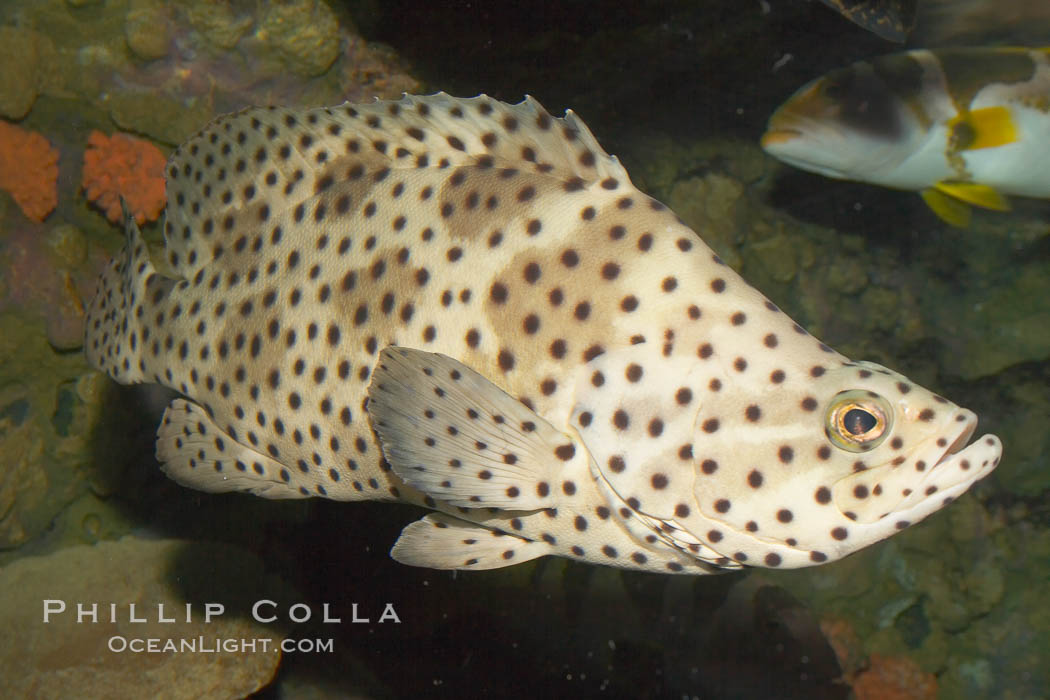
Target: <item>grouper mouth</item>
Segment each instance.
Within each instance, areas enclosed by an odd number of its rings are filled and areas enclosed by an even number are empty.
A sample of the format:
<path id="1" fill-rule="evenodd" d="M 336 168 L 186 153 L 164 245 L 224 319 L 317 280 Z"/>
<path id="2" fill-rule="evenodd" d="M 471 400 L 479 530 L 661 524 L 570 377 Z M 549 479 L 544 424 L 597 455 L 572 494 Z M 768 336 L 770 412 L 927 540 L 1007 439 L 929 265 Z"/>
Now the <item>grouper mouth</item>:
<path id="1" fill-rule="evenodd" d="M 1000 462 L 1002 446 L 998 436 L 985 435 L 971 443 L 970 439 L 977 428 L 977 417 L 973 412 L 959 408 L 940 436 L 926 441 L 904 458 L 852 474 L 838 481 L 832 489 L 834 502 L 845 517 L 860 523 L 873 523 L 893 515 L 899 529 L 918 521 L 952 501 L 967 490 L 971 485 L 991 472 Z M 862 501 L 855 498 L 859 486 L 872 495 Z"/>
<path id="2" fill-rule="evenodd" d="M 977 417 L 967 410 L 968 418 L 962 429 L 948 447 L 942 453 L 940 457 L 927 471 L 926 477 L 920 482 L 919 490 L 925 493 L 934 487 L 938 488 L 931 495 L 961 486 L 960 494 L 973 483 L 987 475 L 998 465 L 1001 454 L 1001 443 L 995 435 L 985 435 L 973 442 L 969 442 L 977 427 Z"/>

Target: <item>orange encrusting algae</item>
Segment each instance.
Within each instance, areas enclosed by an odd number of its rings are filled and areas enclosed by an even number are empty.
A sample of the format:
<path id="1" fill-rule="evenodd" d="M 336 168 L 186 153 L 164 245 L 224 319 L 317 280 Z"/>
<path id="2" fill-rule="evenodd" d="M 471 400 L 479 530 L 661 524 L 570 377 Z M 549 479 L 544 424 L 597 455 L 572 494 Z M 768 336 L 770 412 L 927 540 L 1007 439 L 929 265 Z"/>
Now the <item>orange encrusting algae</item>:
<path id="1" fill-rule="evenodd" d="M 27 218 L 37 222 L 43 221 L 57 205 L 58 151 L 40 134 L 0 120 L 0 189 L 8 192 L 19 206 Z"/>
<path id="2" fill-rule="evenodd" d="M 906 657 L 889 657 L 876 654 L 871 654 L 869 667 L 855 676 L 851 685 L 857 700 L 936 700 L 938 693 L 938 686 L 936 676 L 921 669 L 916 662 Z"/>
<path id="3" fill-rule="evenodd" d="M 926 672 L 911 658 L 904 656 L 890 656 L 874 653 L 865 658 L 862 641 L 849 622 L 839 619 L 824 619 L 820 624 L 821 630 L 835 653 L 845 682 L 850 685 L 857 700 L 936 700 L 938 693 L 937 677 L 933 674 Z"/>
<path id="4" fill-rule="evenodd" d="M 122 213 L 119 197 L 123 197 L 138 224 L 156 220 L 165 206 L 165 190 L 164 169 L 166 158 L 157 147 L 147 141 L 119 133 L 109 137 L 96 130 L 89 135 L 88 147 L 85 151 L 81 183 L 87 198 L 104 211 L 110 222 L 120 222 Z"/>

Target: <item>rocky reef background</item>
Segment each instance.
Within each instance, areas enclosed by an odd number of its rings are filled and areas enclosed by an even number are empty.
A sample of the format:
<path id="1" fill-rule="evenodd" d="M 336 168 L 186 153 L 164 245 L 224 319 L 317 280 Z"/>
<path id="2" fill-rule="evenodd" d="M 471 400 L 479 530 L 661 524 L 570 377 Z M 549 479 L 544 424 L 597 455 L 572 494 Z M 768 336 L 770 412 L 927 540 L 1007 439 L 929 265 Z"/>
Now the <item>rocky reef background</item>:
<path id="1" fill-rule="evenodd" d="M 1012 213 L 979 213 L 969 230 L 948 229 L 912 194 L 829 180 L 785 168 L 763 154 L 756 143 L 769 114 L 801 84 L 837 66 L 898 49 L 815 2 L 483 2 L 410 0 L 9 0 L 0 9 L 0 118 L 44 135 L 58 152 L 57 207 L 41 222 L 30 221 L 7 194 L 0 194 L 0 623 L 0 677 L 135 697 L 166 687 L 172 696 L 353 697 L 561 696 L 743 698 L 1038 697 L 1050 683 L 1050 609 L 1046 608 L 1050 531 L 1050 204 L 1018 200 Z M 553 560 L 468 575 L 411 569 L 390 562 L 386 550 L 416 513 L 408 507 L 311 501 L 285 503 L 183 490 L 160 475 L 152 455 L 155 426 L 169 395 L 154 388 L 118 387 L 88 368 L 80 352 L 84 307 L 97 273 L 123 236 L 85 196 L 80 170 L 91 131 L 129 133 L 167 152 L 216 115 L 251 104 L 318 105 L 438 90 L 466 96 L 484 92 L 512 103 L 531 93 L 553 113 L 574 108 L 642 189 L 667 203 L 736 269 L 818 337 L 850 356 L 881 362 L 975 410 L 1006 445 L 1002 466 L 957 503 L 906 532 L 838 563 L 807 570 L 690 578 L 635 574 Z M 335 638 L 334 652 L 226 662 L 237 673 L 207 673 L 214 660 L 199 654 L 151 666 L 94 649 L 99 640 L 82 635 L 55 651 L 56 631 L 23 614 L 36 600 L 13 594 L 50 581 L 99 601 L 134 597 L 203 603 L 216 590 L 192 581 L 228 582 L 242 600 L 274 596 L 349 613 L 354 602 L 371 623 L 280 625 L 270 635 Z M 915 35 L 948 45 L 955 40 L 1010 42 L 1011 32 L 985 18 L 971 22 L 931 1 Z M 376 623 L 385 602 L 395 605 L 401 624 Z M 262 634 L 245 620 L 228 634 Z M 1040 35 L 1035 16 L 1017 41 Z M 162 239 L 156 222 L 143 229 L 152 244 Z M 113 584 L 114 568 L 136 574 Z"/>

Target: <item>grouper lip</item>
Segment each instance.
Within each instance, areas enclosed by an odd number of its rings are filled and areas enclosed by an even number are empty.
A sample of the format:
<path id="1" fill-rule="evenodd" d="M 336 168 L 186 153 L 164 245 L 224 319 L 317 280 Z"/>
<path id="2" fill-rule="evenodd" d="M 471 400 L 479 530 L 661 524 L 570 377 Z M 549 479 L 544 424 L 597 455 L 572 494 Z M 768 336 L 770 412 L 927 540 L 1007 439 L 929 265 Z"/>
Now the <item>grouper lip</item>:
<path id="1" fill-rule="evenodd" d="M 966 421 L 961 421 L 962 427 L 927 472 L 920 484 L 920 489 L 924 490 L 935 481 L 939 491 L 961 484 L 971 484 L 991 471 L 998 463 L 1001 450 L 1001 445 L 995 436 L 986 435 L 970 444 L 970 439 L 976 430 L 977 424 L 977 417 L 968 410 L 957 415 L 966 417 Z M 952 478 L 948 472 L 957 468 L 959 476 Z"/>
<path id="2" fill-rule="evenodd" d="M 899 504 L 893 513 L 914 523 L 949 503 L 967 490 L 975 483 L 989 474 L 998 465 L 1001 454 L 1001 442 L 997 436 L 986 434 L 962 449 L 968 438 L 974 431 L 976 424 L 976 420 L 966 430 L 965 436 L 960 436 L 944 453 L 941 459 L 931 468 L 915 490 L 913 497 Z M 926 491 L 933 487 L 937 489 L 931 493 Z"/>
<path id="3" fill-rule="evenodd" d="M 845 516 L 858 523 L 876 524 L 891 515 L 899 522 L 914 523 L 939 509 L 963 493 L 974 483 L 988 474 L 997 466 L 1001 453 L 1001 443 L 995 435 L 986 435 L 967 445 L 977 426 L 977 417 L 971 411 L 959 408 L 951 417 L 942 434 L 913 452 L 901 464 L 885 463 L 843 477 L 832 488 L 835 505 Z M 857 483 L 866 483 L 872 490 L 876 484 L 883 486 L 884 498 L 869 498 L 861 503 L 848 497 Z"/>

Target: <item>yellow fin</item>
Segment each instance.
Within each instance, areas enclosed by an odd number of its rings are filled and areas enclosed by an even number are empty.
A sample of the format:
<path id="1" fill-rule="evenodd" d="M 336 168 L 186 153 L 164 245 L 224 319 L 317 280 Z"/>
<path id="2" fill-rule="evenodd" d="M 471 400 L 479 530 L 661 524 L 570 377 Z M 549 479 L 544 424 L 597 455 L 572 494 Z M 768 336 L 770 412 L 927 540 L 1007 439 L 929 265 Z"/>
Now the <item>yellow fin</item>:
<path id="1" fill-rule="evenodd" d="M 959 182 L 950 182 L 942 181 L 933 185 L 937 190 L 949 196 L 975 206 L 1000 211 L 1009 211 L 1011 207 L 1007 199 L 995 189 L 989 186 L 977 183 Z"/>
<path id="2" fill-rule="evenodd" d="M 997 147 L 1015 142 L 1019 137 L 1009 109 L 1004 106 L 993 106 L 962 113 L 948 122 L 951 150 L 962 151 Z"/>
<path id="3" fill-rule="evenodd" d="M 942 220 L 954 227 L 964 228 L 969 225 L 971 216 L 971 207 L 964 202 L 955 199 L 933 188 L 923 189 L 920 194 L 930 209 Z"/>

